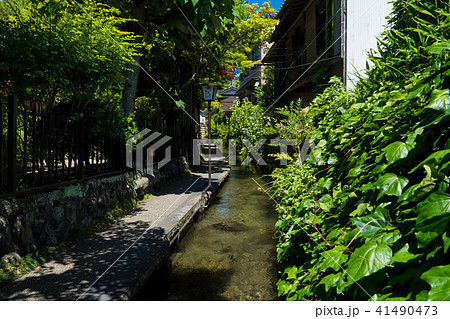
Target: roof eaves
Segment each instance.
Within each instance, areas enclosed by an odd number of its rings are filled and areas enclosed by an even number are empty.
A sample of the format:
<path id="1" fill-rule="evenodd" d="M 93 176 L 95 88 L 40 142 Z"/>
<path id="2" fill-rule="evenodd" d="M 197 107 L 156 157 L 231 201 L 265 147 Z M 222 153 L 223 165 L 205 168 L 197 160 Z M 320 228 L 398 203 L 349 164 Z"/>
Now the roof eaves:
<path id="1" fill-rule="evenodd" d="M 279 40 L 285 36 L 287 31 L 297 19 L 299 14 L 301 13 L 310 0 L 285 0 L 276 17 L 279 21 L 272 36 L 271 41 L 275 42 Z"/>
<path id="2" fill-rule="evenodd" d="M 285 13 L 286 9 L 289 5 L 292 0 L 285 0 L 279 10 L 275 17 L 275 19 L 280 20 Z"/>

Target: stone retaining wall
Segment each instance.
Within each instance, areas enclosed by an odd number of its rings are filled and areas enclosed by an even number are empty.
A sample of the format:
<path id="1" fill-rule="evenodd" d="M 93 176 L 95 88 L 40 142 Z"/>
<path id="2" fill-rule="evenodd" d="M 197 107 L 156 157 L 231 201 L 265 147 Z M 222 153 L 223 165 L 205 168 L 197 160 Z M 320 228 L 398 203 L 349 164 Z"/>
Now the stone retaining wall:
<path id="1" fill-rule="evenodd" d="M 153 175 L 143 175 L 135 170 L 109 177 L 90 179 L 85 181 L 43 192 L 0 200 L 0 260 L 7 262 L 18 258 L 17 254 L 24 255 L 35 251 L 47 245 L 55 245 L 75 231 L 88 226 L 93 221 L 122 201 L 132 199 L 141 199 L 145 194 L 154 192 L 157 187 L 163 183 L 182 175 L 189 167 L 185 158 L 179 158 L 172 161 L 159 170 L 155 169 Z"/>

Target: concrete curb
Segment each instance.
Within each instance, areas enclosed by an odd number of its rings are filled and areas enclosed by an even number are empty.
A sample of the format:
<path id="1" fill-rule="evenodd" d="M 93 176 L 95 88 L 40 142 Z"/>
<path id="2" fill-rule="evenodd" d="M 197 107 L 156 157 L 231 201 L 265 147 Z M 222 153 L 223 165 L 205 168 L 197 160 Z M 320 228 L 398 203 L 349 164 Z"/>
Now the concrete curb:
<path id="1" fill-rule="evenodd" d="M 139 290 L 145 283 L 159 268 L 170 255 L 170 246 L 181 237 L 182 233 L 188 229 L 192 223 L 193 217 L 207 206 L 219 188 L 229 175 L 230 170 L 229 166 L 221 168 L 225 171 L 213 175 L 213 179 L 212 188 L 207 192 L 192 196 L 179 205 L 174 211 L 164 218 L 154 227 L 148 230 L 109 268 L 99 277 L 77 300 L 84 301 L 130 300 L 137 294 Z"/>

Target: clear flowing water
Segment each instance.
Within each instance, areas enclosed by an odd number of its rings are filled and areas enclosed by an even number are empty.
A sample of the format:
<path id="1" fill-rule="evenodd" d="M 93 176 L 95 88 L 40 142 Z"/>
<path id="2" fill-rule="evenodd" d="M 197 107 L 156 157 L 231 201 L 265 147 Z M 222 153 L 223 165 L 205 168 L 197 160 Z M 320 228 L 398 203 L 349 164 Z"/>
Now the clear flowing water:
<path id="1" fill-rule="evenodd" d="M 277 300 L 276 284 L 278 273 L 275 248 L 276 241 L 273 237 L 276 219 L 271 202 L 267 195 L 257 190 L 258 186 L 252 178 L 260 183 L 264 182 L 253 167 L 235 167 L 209 207 L 197 220 L 161 269 L 145 286 L 137 296 L 137 300 Z"/>

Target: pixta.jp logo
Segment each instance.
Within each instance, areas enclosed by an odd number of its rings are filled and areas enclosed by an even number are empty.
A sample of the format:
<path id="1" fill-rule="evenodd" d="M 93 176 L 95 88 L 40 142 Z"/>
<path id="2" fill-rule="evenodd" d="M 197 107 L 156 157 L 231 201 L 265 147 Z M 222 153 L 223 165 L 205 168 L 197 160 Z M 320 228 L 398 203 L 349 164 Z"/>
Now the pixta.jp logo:
<path id="1" fill-rule="evenodd" d="M 280 151 L 279 154 L 280 155 L 279 162 L 280 166 L 286 166 L 288 163 L 288 146 L 295 147 L 298 153 L 300 162 L 303 163 L 309 158 L 309 153 L 316 148 L 314 143 L 309 140 L 306 140 L 300 149 L 297 144 L 297 140 L 291 139 L 273 139 L 269 140 L 265 139 L 261 139 L 252 144 L 250 140 L 243 139 L 242 142 L 243 146 L 247 149 L 248 156 L 242 161 L 241 165 L 249 165 L 253 159 L 257 165 L 264 166 L 268 165 L 261 155 L 260 151 L 264 145 L 268 144 L 274 147 L 278 146 Z M 210 141 L 207 139 L 195 139 L 193 142 L 193 165 L 200 165 L 201 161 L 201 153 L 205 154 L 205 149 L 201 150 L 203 146 L 209 146 L 209 143 L 214 146 L 214 157 L 219 158 L 224 157 L 224 141 L 220 139 L 211 139 Z M 236 161 L 237 153 L 236 147 L 237 145 L 236 140 L 230 139 L 228 142 L 228 154 L 227 158 L 230 165 L 234 166 L 238 162 Z"/>
<path id="2" fill-rule="evenodd" d="M 128 168 L 133 168 L 146 174 L 153 174 L 154 170 L 154 160 L 156 151 L 170 141 L 173 138 L 166 136 L 160 138 L 162 134 L 157 132 L 153 132 L 149 129 L 145 129 L 128 140 L 126 144 L 126 164 Z M 165 156 L 157 165 L 158 169 L 160 169 L 165 165 L 171 161 L 171 147 L 170 145 L 165 148 Z M 135 159 L 133 160 L 133 155 L 135 154 Z M 135 147 L 135 153 L 134 151 L 134 145 Z"/>

